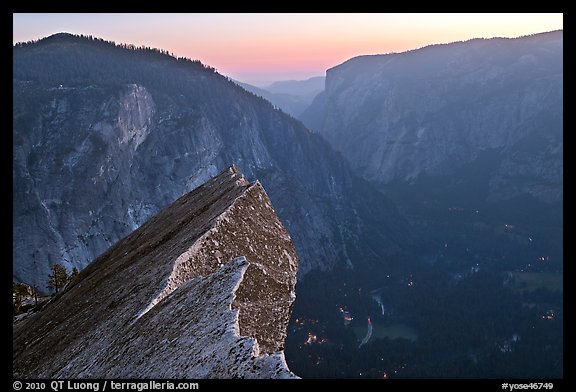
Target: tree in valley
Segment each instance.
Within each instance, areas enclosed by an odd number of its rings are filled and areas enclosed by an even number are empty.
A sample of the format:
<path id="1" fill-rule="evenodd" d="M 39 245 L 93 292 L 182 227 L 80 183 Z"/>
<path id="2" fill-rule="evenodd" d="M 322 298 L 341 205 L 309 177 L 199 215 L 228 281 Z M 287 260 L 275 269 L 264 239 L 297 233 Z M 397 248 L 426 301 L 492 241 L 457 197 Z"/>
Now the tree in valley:
<path id="1" fill-rule="evenodd" d="M 47 287 L 53 290 L 57 293 L 64 287 L 69 280 L 69 276 L 65 267 L 58 263 L 54 263 L 51 267 L 51 272 L 48 277 L 48 283 Z"/>
<path id="2" fill-rule="evenodd" d="M 78 275 L 79 272 L 77 268 L 75 267 L 73 267 L 71 274 L 69 277 L 69 281 L 71 281 L 75 280 Z"/>
<path id="3" fill-rule="evenodd" d="M 19 283 L 13 282 L 13 298 L 14 300 L 13 305 L 14 315 L 20 314 L 20 308 L 22 304 L 23 299 L 29 295 L 29 291 L 28 288 L 30 287 L 23 283 Z"/>

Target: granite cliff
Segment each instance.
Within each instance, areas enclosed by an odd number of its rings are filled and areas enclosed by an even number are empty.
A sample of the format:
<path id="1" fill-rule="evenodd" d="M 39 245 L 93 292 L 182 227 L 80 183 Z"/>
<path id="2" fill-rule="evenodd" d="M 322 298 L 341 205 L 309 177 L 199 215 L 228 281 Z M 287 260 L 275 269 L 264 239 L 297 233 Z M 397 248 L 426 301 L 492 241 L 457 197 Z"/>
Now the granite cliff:
<path id="1" fill-rule="evenodd" d="M 450 182 L 468 182 L 462 189 L 469 188 L 471 178 L 489 201 L 500 201 L 528 195 L 542 202 L 551 203 L 561 201 L 563 184 L 563 31 L 555 31 L 515 39 L 493 38 L 430 46 L 402 53 L 356 57 L 327 71 L 326 88 L 300 118 L 311 130 L 321 133 L 349 162 L 359 175 L 381 184 L 412 183 L 424 177 L 448 178 L 456 174 L 458 178 Z"/>
<path id="2" fill-rule="evenodd" d="M 203 185 L 182 197 L 147 221 L 137 230 L 119 241 L 90 264 L 58 295 L 43 309 L 16 323 L 13 330 L 13 375 L 17 378 L 295 378 L 287 367 L 282 350 L 295 293 L 298 260 L 290 238 L 276 214 L 265 191 L 258 182 L 249 183 L 235 167 L 230 167 Z"/>

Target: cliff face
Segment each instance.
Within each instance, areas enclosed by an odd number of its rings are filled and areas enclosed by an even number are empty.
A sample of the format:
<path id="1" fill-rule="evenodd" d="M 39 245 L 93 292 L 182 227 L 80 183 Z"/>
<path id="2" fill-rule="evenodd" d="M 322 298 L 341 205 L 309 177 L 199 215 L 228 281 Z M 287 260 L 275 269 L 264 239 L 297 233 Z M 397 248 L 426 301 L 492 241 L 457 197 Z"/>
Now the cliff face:
<path id="1" fill-rule="evenodd" d="M 45 287 L 50 265 L 58 261 L 70 269 L 75 266 L 80 269 L 117 241 L 138 227 L 155 213 L 234 162 L 250 179 L 258 178 L 266 188 L 299 253 L 302 275 L 311 269 L 329 269 L 337 263 L 345 264 L 349 254 L 358 254 L 358 260 L 376 261 L 389 252 L 393 252 L 406 231 L 404 221 L 389 202 L 356 177 L 343 159 L 321 138 L 310 133 L 302 124 L 277 110 L 269 103 L 247 92 L 224 77 L 198 63 L 182 61 L 155 52 L 135 51 L 77 37 L 58 35 L 34 44 L 14 47 L 13 210 L 13 279 Z M 369 253 L 363 238 L 374 238 L 375 244 Z"/>
<path id="2" fill-rule="evenodd" d="M 298 262 L 290 237 L 277 217 L 265 191 L 259 183 L 248 183 L 235 167 L 231 167 L 197 189 L 185 195 L 153 217 L 131 234 L 114 245 L 82 271 L 68 287 L 41 311 L 15 324 L 13 332 L 13 377 L 48 378 L 144 378 L 287 378 L 296 377 L 287 369 L 282 352 L 293 301 Z"/>
<path id="3" fill-rule="evenodd" d="M 491 154 L 491 167 L 483 184 L 487 191 L 487 200 L 505 200 L 522 195 L 528 195 L 545 202 L 556 202 L 562 199 L 563 93 L 563 32 L 558 31 L 514 39 L 480 39 L 444 45 L 435 45 L 404 53 L 356 57 L 327 71 L 326 89 L 301 117 L 306 125 L 325 136 L 336 150 L 340 151 L 362 177 L 385 184 L 396 182 L 411 182 L 423 175 L 435 177 L 450 176 L 464 166 L 480 162 L 484 153 Z"/>

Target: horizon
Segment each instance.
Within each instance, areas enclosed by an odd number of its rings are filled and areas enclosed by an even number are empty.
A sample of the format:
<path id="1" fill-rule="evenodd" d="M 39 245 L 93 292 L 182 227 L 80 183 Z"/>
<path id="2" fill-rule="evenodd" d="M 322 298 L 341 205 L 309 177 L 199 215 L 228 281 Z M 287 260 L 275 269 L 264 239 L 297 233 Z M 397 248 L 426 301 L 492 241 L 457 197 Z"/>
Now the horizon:
<path id="1" fill-rule="evenodd" d="M 62 32 L 89 35 L 111 41 L 166 50 L 176 56 L 198 60 L 230 78 L 259 87 L 265 87 L 276 81 L 293 80 L 306 80 L 313 77 L 325 76 L 326 70 L 357 56 L 405 52 L 435 44 L 442 44 L 479 38 L 513 38 L 563 29 L 563 14 L 179 14 L 15 14 L 13 16 L 13 43 L 37 40 Z"/>

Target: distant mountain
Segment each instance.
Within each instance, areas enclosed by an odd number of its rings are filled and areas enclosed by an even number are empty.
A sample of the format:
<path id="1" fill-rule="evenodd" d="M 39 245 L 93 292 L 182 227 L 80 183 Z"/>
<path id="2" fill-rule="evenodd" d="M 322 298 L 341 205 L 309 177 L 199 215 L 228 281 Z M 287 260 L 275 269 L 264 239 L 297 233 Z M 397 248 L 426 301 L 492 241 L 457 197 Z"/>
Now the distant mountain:
<path id="1" fill-rule="evenodd" d="M 411 247 L 408 225 L 389 200 L 351 172 L 348 165 L 320 136 L 310 133 L 303 125 L 199 62 L 174 58 L 162 51 L 115 44 L 92 38 L 58 34 L 33 43 L 14 45 L 13 53 L 13 279 L 45 287 L 49 266 L 59 261 L 70 269 L 74 266 L 81 268 L 113 244 L 140 226 L 154 214 L 231 164 L 235 164 L 251 179 L 258 178 L 266 188 L 281 219 L 291 235 L 300 258 L 300 277 L 312 269 L 326 270 L 336 265 L 375 265 L 383 263 L 387 256 Z"/>
<path id="2" fill-rule="evenodd" d="M 548 203 L 562 201 L 563 183 L 563 31 L 555 31 L 515 39 L 493 38 L 430 46 L 404 53 L 356 57 L 327 71 L 326 88 L 300 118 L 310 129 L 323 135 L 333 147 L 345 156 L 357 172 L 365 178 L 382 184 L 436 182 L 451 192 L 474 190 L 476 197 L 490 201 L 501 201 L 526 196 Z"/>
<path id="3" fill-rule="evenodd" d="M 13 337 L 13 375 L 17 378 L 234 378 L 296 378 L 288 369 L 282 351 L 295 292 L 297 256 L 289 236 L 276 215 L 265 191 L 259 183 L 249 184 L 235 167 L 231 167 L 162 210 L 138 229 L 111 247 L 77 276 L 39 312 L 28 314 L 15 323 Z"/>
<path id="4" fill-rule="evenodd" d="M 275 82 L 269 86 L 261 88 L 248 84 L 240 82 L 235 82 L 239 85 L 258 96 L 265 98 L 277 107 L 294 117 L 300 116 L 318 94 L 324 90 L 324 85 L 325 77 L 315 77 L 306 80 L 300 81 L 291 80 L 287 81 L 281 81 Z"/>
<path id="5" fill-rule="evenodd" d="M 288 94 L 298 96 L 307 96 L 316 95 L 325 89 L 325 76 L 318 76 L 318 77 L 314 77 L 304 80 L 293 80 L 277 81 L 266 87 L 263 88 L 271 93 L 280 94 Z"/>

